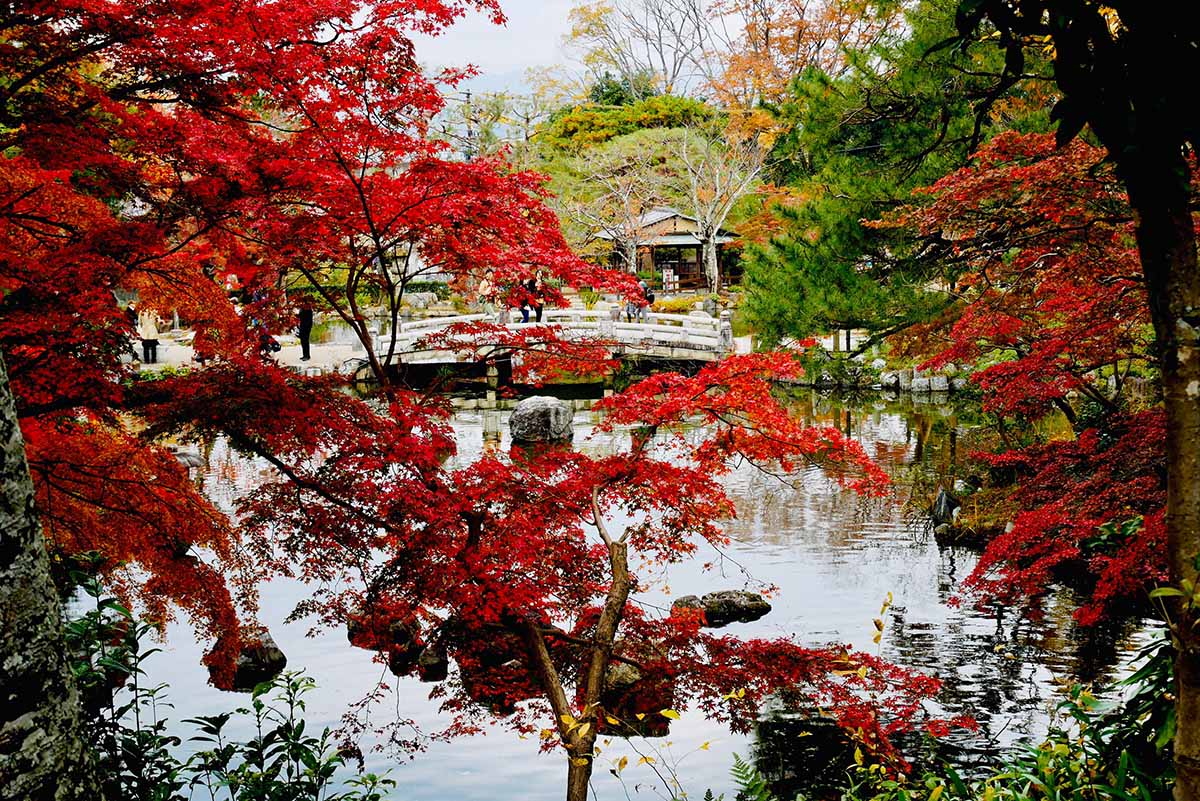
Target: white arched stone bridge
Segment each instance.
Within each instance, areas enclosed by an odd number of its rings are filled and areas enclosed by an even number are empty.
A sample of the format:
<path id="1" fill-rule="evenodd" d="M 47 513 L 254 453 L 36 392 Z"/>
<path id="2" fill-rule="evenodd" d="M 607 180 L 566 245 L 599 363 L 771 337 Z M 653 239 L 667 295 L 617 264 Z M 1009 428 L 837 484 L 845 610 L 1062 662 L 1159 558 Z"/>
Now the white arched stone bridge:
<path id="1" fill-rule="evenodd" d="M 647 313 L 647 322 L 625 322 L 623 314 L 618 317 L 619 309 L 590 310 L 574 308 L 560 309 L 546 308 L 541 323 L 506 322 L 505 326 L 517 330 L 542 325 L 559 326 L 565 339 L 597 339 L 613 342 L 614 355 L 646 356 L 652 358 L 709 362 L 719 360 L 733 351 L 734 345 L 730 312 L 723 311 L 720 318 L 713 318 L 703 312 L 694 312 L 688 315 Z M 421 339 L 455 324 L 487 321 L 495 319 L 483 313 L 457 316 L 429 318 L 400 324 L 396 344 L 396 351 L 407 364 L 467 362 L 474 357 L 471 352 L 423 348 Z M 392 336 L 384 334 L 376 337 L 375 350 L 381 355 L 387 352 Z"/>

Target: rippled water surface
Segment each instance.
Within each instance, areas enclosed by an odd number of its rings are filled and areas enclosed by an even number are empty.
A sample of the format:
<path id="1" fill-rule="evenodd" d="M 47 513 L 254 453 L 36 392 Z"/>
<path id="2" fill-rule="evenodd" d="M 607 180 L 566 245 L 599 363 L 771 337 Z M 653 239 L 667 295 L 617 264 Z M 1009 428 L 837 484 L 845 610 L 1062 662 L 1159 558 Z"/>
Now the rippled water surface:
<path id="1" fill-rule="evenodd" d="M 898 498 L 864 503 L 812 470 L 790 487 L 748 466 L 728 478 L 728 492 L 737 502 L 739 517 L 726 525 L 735 544 L 721 557 L 712 553 L 659 574 L 649 601 L 669 603 L 669 597 L 745 586 L 748 577 L 779 586 L 772 613 L 751 624 L 734 624 L 724 631 L 745 636 L 793 635 L 806 644 L 842 643 L 874 652 L 872 620 L 889 591 L 895 597 L 880 650 L 884 658 L 939 675 L 945 684 L 938 711 L 973 714 L 982 726 L 977 734 L 955 734 L 947 751 L 965 766 L 1000 748 L 1042 733 L 1061 680 L 1108 678 L 1148 638 L 1144 629 L 1131 623 L 1083 633 L 1071 623 L 1072 602 L 1066 591 L 1047 596 L 1033 616 L 953 602 L 958 584 L 971 570 L 977 557 L 968 550 L 938 547 L 904 503 L 910 481 L 953 469 L 956 443 L 966 431 L 948 407 L 868 400 L 844 403 L 807 395 L 796 403 L 809 418 L 850 431 L 898 481 Z M 672 767 L 690 797 L 702 797 L 706 788 L 733 796 L 728 772 L 734 752 L 757 757 L 760 768 L 786 788 L 806 759 L 795 720 L 765 720 L 757 738 L 733 736 L 696 713 L 686 712 L 665 741 L 612 742 L 597 761 L 593 788 L 598 799 L 667 797 L 662 778 L 645 765 L 624 771 L 624 787 L 608 773 L 609 762 L 627 754 L 636 763 L 634 746 Z M 560 754 L 539 754 L 537 743 L 496 728 L 491 734 L 433 744 L 407 762 L 364 746 L 370 770 L 391 770 L 397 799 L 555 799 L 562 798 L 566 766 Z M 391 678 L 367 651 L 351 648 L 341 630 L 308 634 L 309 624 L 284 622 L 306 588 L 290 581 L 276 581 L 262 587 L 262 617 L 294 667 L 303 667 L 319 684 L 308 703 L 309 726 L 338 726 L 344 712 L 384 679 L 394 687 L 388 701 L 372 713 L 376 722 L 400 715 L 425 731 L 438 731 L 447 721 L 428 698 L 429 685 Z M 245 698 L 212 690 L 199 663 L 201 652 L 186 624 L 171 626 L 164 652 L 147 663 L 151 681 L 170 682 L 174 720 L 226 710 Z M 200 478 L 211 495 L 227 503 L 257 479 L 260 468 L 216 443 Z M 460 413 L 455 422 L 462 460 L 475 459 L 485 446 L 483 413 Z M 585 439 L 594 420 L 589 411 L 576 414 L 576 446 L 602 449 L 609 444 Z M 716 569 L 706 573 L 698 565 L 716 558 Z"/>

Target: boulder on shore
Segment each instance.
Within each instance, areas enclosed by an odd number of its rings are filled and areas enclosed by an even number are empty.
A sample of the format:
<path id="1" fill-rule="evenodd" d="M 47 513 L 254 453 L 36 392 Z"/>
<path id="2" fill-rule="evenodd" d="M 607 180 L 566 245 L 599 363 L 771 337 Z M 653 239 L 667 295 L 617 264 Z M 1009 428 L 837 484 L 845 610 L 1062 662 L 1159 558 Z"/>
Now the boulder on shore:
<path id="1" fill-rule="evenodd" d="M 572 422 L 573 410 L 569 404 L 559 399 L 547 396 L 534 396 L 521 400 L 514 409 L 508 422 L 514 443 L 527 443 L 564 442 L 572 440 L 573 434 Z"/>
<path id="2" fill-rule="evenodd" d="M 760 594 L 739 590 L 724 590 L 706 594 L 702 597 L 691 595 L 683 596 L 675 600 L 671 607 L 685 609 L 698 609 L 704 612 L 707 627 L 718 628 L 733 622 L 751 622 L 764 616 L 771 610 L 771 606 Z"/>
<path id="3" fill-rule="evenodd" d="M 669 735 L 670 719 L 662 715 L 661 710 L 673 708 L 675 699 L 673 682 L 667 677 L 647 675 L 639 668 L 626 662 L 615 662 L 606 669 L 601 699 L 601 704 L 607 715 L 617 722 L 608 721 L 612 728 L 605 730 L 614 736 L 623 738 L 642 737 L 664 737 Z"/>
<path id="4" fill-rule="evenodd" d="M 936 525 L 953 523 L 956 517 L 955 512 L 961 506 L 961 502 L 944 488 L 940 488 L 930 513 L 933 521 Z"/>

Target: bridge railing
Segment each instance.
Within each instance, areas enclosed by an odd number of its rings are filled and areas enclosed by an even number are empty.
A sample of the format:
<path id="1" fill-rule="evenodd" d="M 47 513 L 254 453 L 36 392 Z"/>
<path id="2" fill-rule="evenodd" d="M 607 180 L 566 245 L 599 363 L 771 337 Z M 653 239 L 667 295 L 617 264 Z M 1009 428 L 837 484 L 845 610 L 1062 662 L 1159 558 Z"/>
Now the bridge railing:
<path id="1" fill-rule="evenodd" d="M 559 325 L 565 334 L 613 340 L 627 347 L 665 347 L 719 354 L 732 350 L 732 332 L 727 315 L 718 320 L 707 316 L 648 313 L 646 322 L 629 322 L 609 309 L 597 310 L 569 308 L 565 309 L 545 309 L 540 325 Z M 429 318 L 405 322 L 399 326 L 397 345 L 401 352 L 417 352 L 415 345 L 420 338 L 455 324 L 494 320 L 492 316 L 484 314 L 470 314 L 450 317 Z M 539 325 L 534 319 L 527 323 L 514 322 L 510 319 L 506 326 L 517 330 Z M 391 337 L 384 333 L 376 338 L 376 350 L 386 349 Z"/>

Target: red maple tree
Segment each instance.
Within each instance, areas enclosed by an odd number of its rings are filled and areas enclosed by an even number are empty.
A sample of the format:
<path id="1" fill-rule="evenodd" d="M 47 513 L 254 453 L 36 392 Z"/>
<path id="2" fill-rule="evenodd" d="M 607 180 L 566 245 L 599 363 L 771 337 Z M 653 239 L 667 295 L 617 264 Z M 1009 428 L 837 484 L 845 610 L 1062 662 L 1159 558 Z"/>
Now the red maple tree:
<path id="1" fill-rule="evenodd" d="M 742 642 L 705 633 L 697 615 L 645 616 L 629 605 L 640 584 L 626 561 L 630 547 L 660 563 L 690 556 L 699 543 L 723 541 L 717 521 L 733 511 L 716 480 L 733 457 L 788 467 L 808 458 L 832 466 L 853 488 L 869 492 L 883 477 L 856 445 L 833 430 L 805 429 L 772 400 L 768 378 L 797 369 L 784 357 L 733 358 L 691 377 L 657 375 L 606 404 L 607 426 L 646 425 L 664 433 L 633 436 L 629 447 L 601 458 L 555 448 L 448 468 L 454 444 L 445 401 L 405 391 L 394 382 L 395 338 L 378 349 L 360 299 L 364 291 L 383 293 L 392 331 L 408 284 L 434 269 L 465 290 L 488 268 L 511 285 L 537 271 L 564 283 L 630 289 L 630 280 L 588 267 L 571 254 L 543 201 L 542 179 L 494 161 L 457 162 L 425 133 L 441 102 L 439 86 L 465 73 L 424 76 L 416 66 L 410 35 L 439 33 L 469 8 L 502 19 L 493 0 L 220 4 L 43 0 L 7 7 L 2 16 L 0 118 L 6 155 L 0 162 L 0 343 L 8 364 L 48 542 L 61 560 L 87 551 L 108 582 L 164 618 L 178 605 L 213 647 L 206 657 L 218 685 L 228 685 L 259 579 L 289 573 L 309 581 L 313 595 L 297 610 L 352 629 L 358 642 L 384 650 L 398 672 L 421 671 L 420 650 L 443 647 L 459 669 L 440 686 L 462 732 L 476 715 L 515 709 L 519 729 L 549 711 L 570 757 L 571 797 L 583 798 L 596 732 L 609 724 L 601 695 L 613 664 L 633 666 L 650 684 L 645 699 L 670 695 L 745 727 L 767 693 L 800 685 L 865 743 L 888 755 L 887 731 L 909 726 L 936 683 L 868 657 L 785 642 Z M 285 288 L 298 279 L 357 333 L 382 392 L 370 400 L 349 396 L 338 378 L 301 378 L 261 354 L 261 334 L 291 323 Z M 220 437 L 270 463 L 277 478 L 254 491 L 232 519 L 219 512 L 159 443 L 163 436 Z M 114 293 L 134 291 L 142 308 L 189 320 L 204 367 L 149 380 L 124 363 L 133 331 Z M 541 355 L 542 371 L 603 362 L 597 343 L 566 344 L 553 328 L 513 333 L 481 324 L 451 333 Z M 231 274 L 250 302 L 239 311 L 224 288 Z M 665 435 L 699 419 L 704 436 Z M 610 532 L 615 511 L 635 521 Z"/>
<path id="2" fill-rule="evenodd" d="M 908 226 L 953 269 L 959 304 L 939 319 L 908 332 L 899 343 L 900 351 L 927 356 L 921 368 L 936 369 L 953 362 L 977 366 L 971 377 L 983 392 L 984 409 L 1011 420 L 1032 421 L 1058 410 L 1074 426 L 1075 437 L 978 457 L 994 471 L 1013 481 L 1019 510 L 1011 528 L 991 541 L 965 586 L 992 596 L 1011 598 L 1041 594 L 1053 580 L 1069 575 L 1089 578 L 1091 595 L 1077 615 L 1083 622 L 1096 622 L 1113 604 L 1139 599 L 1167 574 L 1162 515 L 1166 497 L 1164 420 L 1160 410 L 1131 412 L 1121 390 L 1128 376 L 1154 366 L 1153 337 L 1126 193 L 1102 149 L 1076 139 L 1058 148 L 1053 135 L 1006 132 L 982 147 L 971 164 L 928 187 L 911 205 L 880 224 Z"/>

